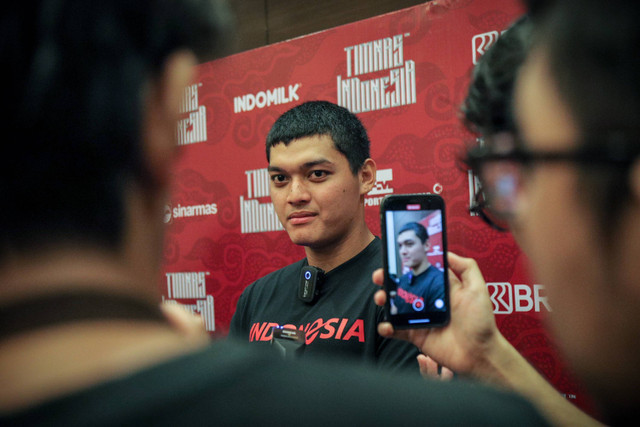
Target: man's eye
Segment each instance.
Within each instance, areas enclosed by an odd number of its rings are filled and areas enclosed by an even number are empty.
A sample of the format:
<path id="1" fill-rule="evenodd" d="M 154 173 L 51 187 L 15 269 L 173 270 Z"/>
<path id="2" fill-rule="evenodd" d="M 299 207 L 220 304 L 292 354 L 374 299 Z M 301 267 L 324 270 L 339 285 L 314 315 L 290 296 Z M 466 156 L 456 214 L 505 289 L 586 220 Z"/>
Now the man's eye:
<path id="1" fill-rule="evenodd" d="M 324 178 L 329 174 L 325 171 L 323 170 L 315 170 L 311 172 L 310 177 L 318 179 Z"/>
<path id="2" fill-rule="evenodd" d="M 270 177 L 273 182 L 277 184 L 282 183 L 283 183 L 286 181 L 286 177 L 284 175 L 280 174 L 275 174 Z"/>

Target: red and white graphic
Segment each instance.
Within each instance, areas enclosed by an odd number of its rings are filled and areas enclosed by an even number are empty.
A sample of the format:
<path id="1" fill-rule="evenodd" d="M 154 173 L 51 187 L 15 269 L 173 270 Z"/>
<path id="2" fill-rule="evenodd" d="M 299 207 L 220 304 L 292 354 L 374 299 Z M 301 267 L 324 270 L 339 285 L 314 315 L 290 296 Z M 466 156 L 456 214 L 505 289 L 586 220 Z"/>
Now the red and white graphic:
<path id="1" fill-rule="evenodd" d="M 500 35 L 499 32 L 495 30 L 473 36 L 472 41 L 472 54 L 473 58 L 472 62 L 475 65 L 483 54 L 496 42 Z"/>
<path id="2" fill-rule="evenodd" d="M 206 330 L 213 333 L 216 329 L 215 324 L 214 297 L 206 293 L 206 278 L 210 272 L 175 272 L 173 273 L 165 273 L 166 281 L 166 292 L 167 298 L 163 298 L 163 303 L 168 304 L 175 304 L 179 303 L 185 308 L 195 314 L 199 314 L 203 320 Z M 191 299 L 193 303 L 187 301 Z"/>
<path id="3" fill-rule="evenodd" d="M 355 113 L 374 111 L 416 103 L 416 69 L 415 60 L 404 60 L 404 40 L 410 33 L 396 35 L 362 43 L 344 48 L 346 55 L 346 78 L 341 75 L 337 75 L 337 103 Z M 379 71 L 387 71 L 386 75 L 377 77 Z"/>
<path id="4" fill-rule="evenodd" d="M 178 121 L 177 136 L 177 141 L 179 145 L 190 144 L 207 141 L 206 107 L 199 104 L 198 95 L 200 84 L 194 84 L 185 88 L 180 110 L 181 113 L 186 113 L 187 117 Z"/>
<path id="5" fill-rule="evenodd" d="M 544 286 L 536 284 L 531 287 L 524 284 L 519 284 L 513 285 L 507 282 L 498 282 L 496 283 L 487 283 L 491 301 L 493 304 L 495 314 L 510 314 L 514 312 L 529 312 L 534 311 L 539 313 L 543 307 L 548 312 L 552 310 L 544 293 Z"/>

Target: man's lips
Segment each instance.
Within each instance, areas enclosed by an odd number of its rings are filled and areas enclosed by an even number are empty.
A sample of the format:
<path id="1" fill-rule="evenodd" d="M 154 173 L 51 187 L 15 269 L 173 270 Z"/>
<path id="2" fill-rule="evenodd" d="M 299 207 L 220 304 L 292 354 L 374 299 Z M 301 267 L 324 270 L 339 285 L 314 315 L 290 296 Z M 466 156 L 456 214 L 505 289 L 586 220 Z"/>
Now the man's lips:
<path id="1" fill-rule="evenodd" d="M 294 212 L 290 214 L 287 218 L 289 222 L 293 225 L 298 225 L 307 223 L 313 220 L 317 215 L 316 213 L 304 211 L 299 212 Z"/>

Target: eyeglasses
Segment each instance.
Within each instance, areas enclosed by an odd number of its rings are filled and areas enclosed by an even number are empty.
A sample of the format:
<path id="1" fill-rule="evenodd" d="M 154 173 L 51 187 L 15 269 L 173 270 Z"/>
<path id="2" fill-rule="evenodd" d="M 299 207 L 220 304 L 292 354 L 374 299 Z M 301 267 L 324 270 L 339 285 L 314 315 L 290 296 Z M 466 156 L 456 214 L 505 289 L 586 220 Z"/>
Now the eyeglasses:
<path id="1" fill-rule="evenodd" d="M 476 146 L 467 152 L 465 163 L 476 175 L 480 181 L 480 185 L 475 195 L 470 211 L 478 215 L 492 227 L 501 231 L 506 231 L 510 221 L 514 219 L 519 200 L 522 196 L 527 173 L 535 164 L 542 163 L 568 162 L 598 166 L 619 167 L 628 168 L 638 155 L 639 147 L 629 144 L 629 138 L 622 138 L 617 134 L 606 137 L 607 142 L 598 144 L 597 148 L 585 145 L 573 150 L 561 151 L 535 151 L 527 149 L 511 133 L 499 133 L 491 137 L 490 144 Z"/>

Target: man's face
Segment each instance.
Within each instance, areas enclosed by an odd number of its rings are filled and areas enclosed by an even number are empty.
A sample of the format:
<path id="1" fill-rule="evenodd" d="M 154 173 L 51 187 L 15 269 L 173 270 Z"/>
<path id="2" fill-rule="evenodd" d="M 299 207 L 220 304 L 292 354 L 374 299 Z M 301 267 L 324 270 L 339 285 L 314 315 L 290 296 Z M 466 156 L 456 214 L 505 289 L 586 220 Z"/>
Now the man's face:
<path id="1" fill-rule="evenodd" d="M 554 334 L 573 368 L 579 373 L 583 380 L 599 390 L 603 384 L 624 382 L 629 370 L 621 360 L 630 354 L 628 342 L 636 342 L 629 335 L 637 334 L 638 330 L 627 316 L 635 310 L 623 308 L 631 298 L 615 294 L 623 287 L 623 259 L 630 250 L 622 251 L 618 255 L 604 250 L 603 239 L 599 235 L 600 225 L 586 202 L 577 165 L 571 162 L 535 163 L 526 176 L 519 216 L 519 241 L 532 262 L 537 281 L 545 286 L 553 310 L 549 315 Z M 516 87 L 515 100 L 517 118 L 525 146 L 532 151 L 567 151 L 575 148 L 579 139 L 578 128 L 569 108 L 559 96 L 555 81 L 551 78 L 545 53 L 539 49 L 533 51 L 523 68 Z M 622 236 L 615 249 L 627 244 L 628 237 Z M 634 227 L 622 225 L 625 236 Z"/>
<path id="2" fill-rule="evenodd" d="M 413 230 L 408 230 L 399 234 L 397 241 L 403 267 L 408 267 L 414 270 L 422 264 L 427 261 L 427 253 L 429 249 L 429 242 L 428 240 L 423 244 L 420 239 Z"/>
<path id="3" fill-rule="evenodd" d="M 328 248 L 347 239 L 364 219 L 362 198 L 367 190 L 361 184 L 360 173 L 355 175 L 351 171 L 347 158 L 336 149 L 330 135 L 315 135 L 291 141 L 288 145 L 281 143 L 271 147 L 269 165 L 271 198 L 278 217 L 294 243 L 316 249 Z"/>

